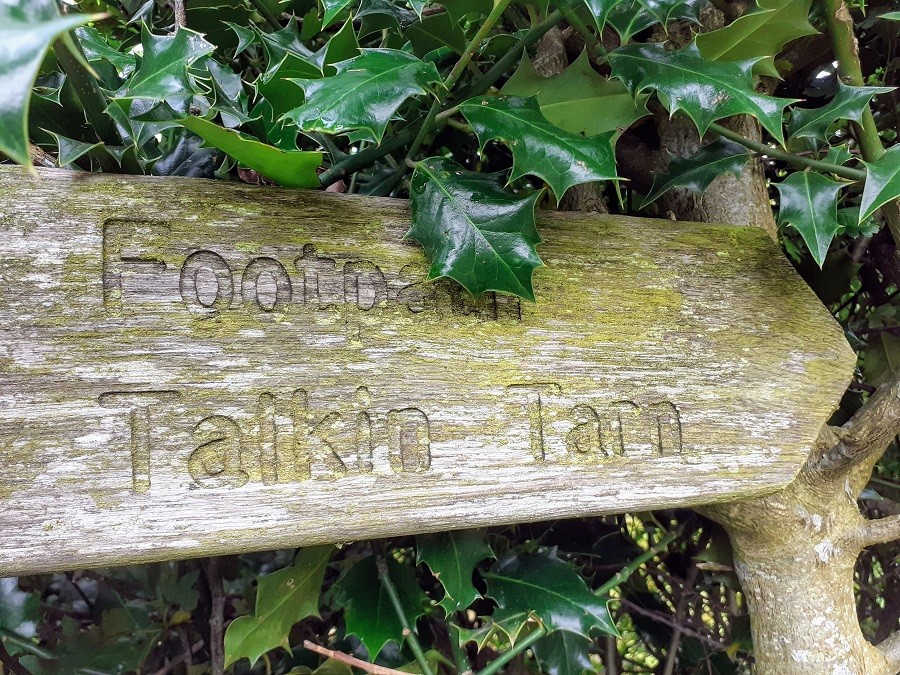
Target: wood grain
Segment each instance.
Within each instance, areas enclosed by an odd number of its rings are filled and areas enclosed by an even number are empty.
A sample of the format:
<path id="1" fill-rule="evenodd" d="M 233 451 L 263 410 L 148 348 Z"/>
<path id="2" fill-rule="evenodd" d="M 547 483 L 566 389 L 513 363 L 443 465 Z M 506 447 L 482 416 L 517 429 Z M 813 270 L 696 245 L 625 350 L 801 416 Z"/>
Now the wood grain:
<path id="1" fill-rule="evenodd" d="M 46 170 L 33 177 L 16 168 L 0 167 L 0 568 L 2 575 L 236 552 L 507 523 L 710 503 L 762 493 L 789 483 L 850 379 L 855 358 L 834 321 L 760 230 L 608 216 L 546 215 L 540 218 L 545 266 L 536 273 L 537 305 L 490 295 L 476 302 L 446 282 L 427 283 L 421 249 L 401 239 L 409 223 L 405 202 L 182 179 L 132 178 Z"/>

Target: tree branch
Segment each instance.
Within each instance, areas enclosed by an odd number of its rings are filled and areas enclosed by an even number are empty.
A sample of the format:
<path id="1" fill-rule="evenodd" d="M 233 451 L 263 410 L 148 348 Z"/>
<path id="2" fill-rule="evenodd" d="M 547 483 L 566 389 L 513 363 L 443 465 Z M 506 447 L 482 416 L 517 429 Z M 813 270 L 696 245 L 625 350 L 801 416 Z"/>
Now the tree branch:
<path id="1" fill-rule="evenodd" d="M 358 668 L 371 675 L 408 675 L 407 673 L 368 662 L 357 658 L 343 652 L 332 650 L 314 643 L 309 640 L 305 640 L 303 644 L 304 648 L 326 657 L 346 664 L 350 666 Z"/>
<path id="2" fill-rule="evenodd" d="M 860 545 L 861 548 L 891 542 L 896 540 L 900 540 L 900 515 L 893 515 L 877 519 L 869 520 L 855 529 L 849 534 L 849 538 Z"/>
<path id="3" fill-rule="evenodd" d="M 214 675 L 224 675 L 224 605 L 225 599 L 224 595 L 223 582 L 217 557 L 210 557 L 206 562 L 205 571 L 211 597 L 209 627 L 210 625 L 210 672 Z"/>
<path id="4" fill-rule="evenodd" d="M 886 639 L 877 645 L 877 648 L 888 661 L 892 663 L 894 667 L 900 670 L 900 631 L 894 633 Z"/>
<path id="5" fill-rule="evenodd" d="M 888 445 L 900 431 L 900 370 L 896 370 L 889 378 L 866 402 L 843 427 L 837 430 L 837 441 L 812 453 L 807 462 L 804 470 L 824 479 L 834 479 L 867 458 L 882 453 Z"/>

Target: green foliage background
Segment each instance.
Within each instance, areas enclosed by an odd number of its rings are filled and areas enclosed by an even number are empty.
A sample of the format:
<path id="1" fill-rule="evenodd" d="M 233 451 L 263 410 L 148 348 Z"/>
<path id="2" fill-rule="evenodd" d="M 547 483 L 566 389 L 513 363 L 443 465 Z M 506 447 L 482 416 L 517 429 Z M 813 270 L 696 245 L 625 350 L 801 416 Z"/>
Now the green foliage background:
<path id="1" fill-rule="evenodd" d="M 613 212 L 659 215 L 659 199 L 672 189 L 703 193 L 722 173 L 738 174 L 751 158 L 763 155 L 783 249 L 842 325 L 860 355 L 858 375 L 836 416 L 846 419 L 900 362 L 899 240 L 900 148 L 897 142 L 900 5 L 889 0 L 857 1 L 851 6 L 863 71 L 838 78 L 827 18 L 831 0 L 760 0 L 754 3 L 694 0 L 175 0 L 0 0 L 0 152 L 13 162 L 91 171 L 177 175 L 411 198 L 413 221 L 407 236 L 425 248 L 432 278 L 450 277 L 473 293 L 495 290 L 542 302 L 531 282 L 541 265 L 535 208 L 555 208 L 573 186 L 599 182 Z M 753 661 L 745 607 L 731 564 L 727 538 L 713 524 L 687 512 L 673 511 L 453 533 L 122 569 L 0 580 L 0 660 L 35 673 L 213 672 L 350 674 L 348 665 L 311 650 L 307 641 L 408 673 L 525 671 L 575 675 L 585 672 L 744 673 Z M 686 118 L 707 141 L 693 156 L 675 158 L 650 187 L 633 187 L 615 154 L 624 137 L 657 144 L 655 111 Z M 900 590 L 896 545 L 869 550 L 858 563 L 859 609 L 864 628 L 876 643 L 898 625 Z M 894 445 L 877 468 L 861 506 L 874 515 L 900 510 L 900 455 Z M 533 66 L 535 44 L 553 27 L 565 28 L 580 52 L 562 72 L 542 78 Z M 744 137 L 719 123 L 735 115 L 752 115 L 764 131 L 763 142 Z M 725 14 L 726 26 L 707 32 L 703 19 L 713 10 Z"/>

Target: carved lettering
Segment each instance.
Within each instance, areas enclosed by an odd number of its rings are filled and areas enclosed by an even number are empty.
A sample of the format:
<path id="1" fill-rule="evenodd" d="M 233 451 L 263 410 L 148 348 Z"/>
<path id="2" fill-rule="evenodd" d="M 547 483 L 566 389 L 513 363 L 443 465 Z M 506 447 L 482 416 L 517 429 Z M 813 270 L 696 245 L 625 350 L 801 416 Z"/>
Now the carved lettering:
<path id="1" fill-rule="evenodd" d="M 182 298 L 187 304 L 206 309 L 224 310 L 230 307 L 234 293 L 234 285 L 231 268 L 222 256 L 210 251 L 198 251 L 189 256 L 182 267 L 180 276 L 179 285 Z"/>
<path id="2" fill-rule="evenodd" d="M 286 270 L 277 260 L 267 257 L 261 257 L 253 260 L 246 268 L 242 277 L 241 293 L 244 303 L 249 306 L 255 306 L 264 311 L 269 312 L 276 310 L 282 310 L 291 302 L 292 294 L 292 287 L 290 279 Z M 263 282 L 267 278 L 274 287 L 267 293 L 263 291 Z"/>
<path id="3" fill-rule="evenodd" d="M 249 481 L 249 475 L 242 467 L 242 434 L 238 425 L 232 418 L 222 415 L 213 415 L 202 420 L 195 426 L 193 434 L 203 442 L 191 454 L 188 460 L 189 473 L 199 486 L 206 487 L 241 487 Z"/>
<path id="4" fill-rule="evenodd" d="M 336 259 L 318 256 L 315 245 L 305 244 L 302 249 L 302 254 L 294 261 L 296 269 L 301 275 L 304 290 L 303 303 L 317 307 L 325 307 L 342 303 L 345 298 L 343 273 L 337 270 Z"/>
<path id="5" fill-rule="evenodd" d="M 103 407 L 130 408 L 130 448 L 133 490 L 137 493 L 145 493 L 151 488 L 150 467 L 150 451 L 152 437 L 150 419 L 151 409 L 160 404 L 178 400 L 179 396 L 178 392 L 165 390 L 165 391 L 109 392 L 101 394 L 98 402 Z"/>
<path id="6" fill-rule="evenodd" d="M 562 390 L 557 383 L 539 383 L 537 384 L 517 384 L 508 386 L 507 391 L 516 396 L 524 398 L 526 402 L 526 410 L 529 422 L 531 452 L 535 460 L 544 461 L 546 457 L 545 434 L 546 423 L 542 395 L 558 393 Z"/>
<path id="7" fill-rule="evenodd" d="M 390 467 L 396 472 L 419 472 L 427 470 L 431 466 L 430 433 L 430 422 L 426 414 L 418 408 L 409 407 L 389 411 L 387 418 Z"/>
<path id="8" fill-rule="evenodd" d="M 133 220 L 122 218 L 109 218 L 103 222 L 102 261 L 102 282 L 104 307 L 108 313 L 118 315 L 121 311 L 123 303 L 124 285 L 123 277 L 150 272 L 159 274 L 166 270 L 166 264 L 157 258 L 144 256 L 140 253 L 150 241 L 164 236 L 169 230 L 169 226 L 162 222 L 143 220 Z"/>
<path id="9" fill-rule="evenodd" d="M 384 275 L 377 266 L 367 261 L 353 261 L 345 264 L 343 268 L 345 293 L 346 302 L 354 304 L 360 309 L 366 311 L 370 310 L 379 304 L 388 301 L 388 288 Z"/>
<path id="10" fill-rule="evenodd" d="M 652 403 L 646 408 L 650 421 L 651 443 L 656 453 L 662 455 L 680 454 L 682 450 L 682 433 L 680 416 L 675 405 L 668 401 Z"/>
<path id="11" fill-rule="evenodd" d="M 568 433 L 566 437 L 567 452 L 576 456 L 589 456 L 598 457 L 602 452 L 601 420 L 593 407 L 582 404 L 574 407 L 571 414 L 576 424 Z"/>

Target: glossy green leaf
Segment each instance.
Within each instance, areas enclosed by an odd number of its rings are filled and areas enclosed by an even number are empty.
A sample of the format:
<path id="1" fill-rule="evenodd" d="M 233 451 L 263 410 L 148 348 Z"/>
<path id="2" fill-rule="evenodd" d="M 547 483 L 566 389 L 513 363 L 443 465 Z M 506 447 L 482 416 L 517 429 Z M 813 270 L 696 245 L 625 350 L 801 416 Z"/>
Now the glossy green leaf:
<path id="1" fill-rule="evenodd" d="M 758 0 L 756 9 L 741 16 L 724 28 L 699 34 L 695 40 L 702 57 L 713 60 L 738 61 L 758 59 L 753 72 L 779 77 L 773 60 L 787 42 L 817 32 L 808 19 L 810 7 L 812 0 Z"/>
<path id="2" fill-rule="evenodd" d="M 321 165 L 323 157 L 321 152 L 305 151 L 286 151 L 244 136 L 235 131 L 223 128 L 208 120 L 198 117 L 187 117 L 177 121 L 209 144 L 225 152 L 247 166 L 285 187 L 302 188 L 319 188 L 319 181 L 316 169 Z"/>
<path id="3" fill-rule="evenodd" d="M 143 54 L 140 66 L 113 96 L 119 99 L 147 99 L 159 101 L 175 98 L 188 98 L 199 91 L 189 71 L 189 66 L 202 57 L 213 52 L 215 46 L 205 40 L 202 35 L 182 27 L 173 35 L 152 35 L 144 24 L 142 28 L 141 39 Z"/>
<path id="4" fill-rule="evenodd" d="M 873 236 L 880 230 L 879 225 L 872 216 L 860 221 L 859 214 L 860 210 L 859 207 L 842 208 L 837 210 L 837 219 L 841 227 L 839 234 L 844 234 L 851 237 L 869 236 Z"/>
<path id="5" fill-rule="evenodd" d="M 346 23 L 336 33 L 332 35 L 327 44 L 324 62 L 327 66 L 335 63 L 353 58 L 359 55 L 360 51 L 358 42 L 352 19 L 348 19 Z"/>
<path id="6" fill-rule="evenodd" d="M 682 112 L 694 122 L 701 135 L 706 132 L 710 123 L 737 114 L 748 114 L 758 119 L 764 128 L 783 144 L 784 140 L 782 122 L 783 109 L 794 100 L 758 94 L 754 88 L 751 73 L 753 62 L 710 61 L 702 57 L 694 44 L 677 51 L 668 51 L 663 44 L 635 44 L 620 48 L 610 53 L 610 62 L 614 76 L 622 80 L 634 95 L 649 89 L 655 90 L 662 103 L 670 113 Z"/>
<path id="7" fill-rule="evenodd" d="M 225 634 L 225 663 L 226 667 L 242 658 L 249 658 L 251 665 L 264 653 L 279 646 L 289 649 L 288 634 L 295 623 L 309 616 L 319 616 L 318 605 L 325 572 L 333 547 L 329 546 L 303 548 L 292 565 L 259 578 L 254 616 L 240 616 L 230 623 Z"/>
<path id="8" fill-rule="evenodd" d="M 617 635 L 617 631 L 607 608 L 608 599 L 594 595 L 574 567 L 558 558 L 554 547 L 535 554 L 519 554 L 499 560 L 485 576 L 488 588 L 487 595 L 499 603 L 495 614 L 499 619 L 510 613 L 530 611 L 539 617 L 548 630 L 565 630 L 589 639 L 594 628 L 609 635 Z"/>
<path id="9" fill-rule="evenodd" d="M 780 204 L 778 216 L 778 225 L 789 225 L 798 230 L 816 262 L 822 267 L 831 242 L 841 227 L 837 219 L 837 196 L 844 185 L 815 172 L 794 172 L 783 181 L 775 185 L 780 195 Z"/>
<path id="10" fill-rule="evenodd" d="M 134 55 L 117 49 L 110 45 L 102 35 L 94 28 L 90 26 L 83 26 L 75 29 L 75 34 L 82 49 L 89 63 L 95 63 L 102 60 L 109 62 L 121 76 L 126 77 L 133 72 L 136 66 L 136 60 Z"/>
<path id="11" fill-rule="evenodd" d="M 646 196 L 639 208 L 644 208 L 670 189 L 681 188 L 701 193 L 720 175 L 726 173 L 739 174 L 751 156 L 744 147 L 720 136 L 711 143 L 702 147 L 696 154 L 688 158 L 671 158 L 666 174 L 656 176 L 651 192 Z"/>
<path id="12" fill-rule="evenodd" d="M 72 13 L 61 17 L 53 0 L 6 0 L 0 3 L 0 151 L 19 164 L 30 164 L 28 132 L 28 114 L 31 91 L 46 51 L 58 36 L 99 16 Z"/>
<path id="13" fill-rule="evenodd" d="M 894 11 L 890 12 L 886 12 L 879 15 L 878 18 L 883 19 L 895 21 L 900 21 L 900 11 Z"/>
<path id="14" fill-rule="evenodd" d="M 375 557 L 369 556 L 355 563 L 337 582 L 335 591 L 337 600 L 345 609 L 346 633 L 356 635 L 368 650 L 370 660 L 374 661 L 389 641 L 402 642 L 403 626 L 379 577 Z M 414 626 L 418 617 L 422 615 L 427 598 L 418 585 L 414 566 L 401 564 L 392 559 L 386 561 L 390 576 L 399 596 L 406 621 L 410 626 Z"/>
<path id="15" fill-rule="evenodd" d="M 558 201 L 571 186 L 583 183 L 617 179 L 614 153 L 611 144 L 611 133 L 590 138 L 565 131 L 549 122 L 541 113 L 535 98 L 495 96 L 473 98 L 461 104 L 460 111 L 470 122 L 482 147 L 490 140 L 499 140 L 509 147 L 514 158 L 510 181 L 526 175 L 536 176 L 548 183 Z"/>
<path id="16" fill-rule="evenodd" d="M 476 296 L 490 290 L 510 293 L 534 301 L 532 278 L 534 270 L 542 264 L 535 247 L 541 240 L 535 225 L 534 210 L 538 192 L 520 198 L 505 190 L 501 178 L 495 174 L 483 174 L 467 171 L 454 162 L 442 158 L 434 157 L 419 161 L 413 174 L 410 188 L 412 225 L 405 238 L 419 241 L 431 263 L 428 278 L 451 277 Z"/>
<path id="17" fill-rule="evenodd" d="M 284 118 L 295 124 L 303 131 L 317 131 L 335 134 L 355 130 L 365 131 L 370 140 L 380 142 L 388 124 L 404 101 L 409 97 L 426 93 L 430 86 L 440 83 L 441 79 L 434 64 L 424 62 L 412 55 L 394 49 L 365 49 L 360 56 L 335 64 L 337 75 L 320 79 L 291 79 L 304 90 L 305 104 L 287 113 Z"/>
<path id="18" fill-rule="evenodd" d="M 568 132 L 593 136 L 607 132 L 627 129 L 637 120 L 650 114 L 646 106 L 647 95 L 640 95 L 636 100 L 620 81 L 606 78 L 598 74 L 592 67 L 587 53 L 583 52 L 574 62 L 559 74 L 549 77 L 542 77 L 534 69 L 530 60 L 525 56 L 512 77 L 504 84 L 501 93 L 520 97 L 536 96 L 541 113 L 554 125 Z"/>
<path id="19" fill-rule="evenodd" d="M 445 595 L 440 604 L 449 615 L 453 612 L 466 609 L 473 601 L 481 596 L 472 583 L 473 573 L 478 563 L 486 558 L 494 556 L 482 530 L 462 530 L 443 533 L 416 536 L 416 542 L 419 562 L 425 562 L 444 587 Z"/>
<path id="20" fill-rule="evenodd" d="M 846 85 L 838 77 L 838 89 L 832 100 L 825 106 L 813 109 L 807 109 L 796 107 L 792 108 L 791 119 L 787 129 L 790 137 L 805 137 L 826 140 L 828 126 L 837 120 L 849 120 L 860 122 L 864 111 L 873 97 L 878 94 L 891 92 L 894 88 L 886 87 L 857 87 Z"/>
<path id="21" fill-rule="evenodd" d="M 404 37 L 411 41 L 415 55 L 424 58 L 425 54 L 441 47 L 448 47 L 459 55 L 464 51 L 466 44 L 466 36 L 462 29 L 452 18 L 449 12 L 442 12 L 429 16 L 427 16 L 411 25 L 404 33 Z"/>
<path id="22" fill-rule="evenodd" d="M 606 24 L 610 13 L 619 5 L 627 0 L 584 0 L 586 6 L 593 17 L 598 30 L 602 31 Z"/>
<path id="23" fill-rule="evenodd" d="M 891 200 L 900 198 L 900 145 L 893 145 L 878 161 L 865 163 L 868 171 L 860 207 L 860 222 L 873 214 L 879 208 Z"/>
<path id="24" fill-rule="evenodd" d="M 617 2 L 606 15 L 606 22 L 618 33 L 623 44 L 629 42 L 634 35 L 657 24 L 665 25 L 671 20 L 679 19 L 697 22 L 697 13 L 701 3 L 697 0 L 626 0 L 622 2 Z"/>
<path id="25" fill-rule="evenodd" d="M 454 22 L 459 23 L 467 17 L 477 18 L 483 16 L 487 16 L 493 7 L 493 0 L 444 0 L 438 3 L 445 7 L 450 15 Z"/>
<path id="26" fill-rule="evenodd" d="M 542 675 L 581 675 L 585 670 L 595 672 L 595 668 L 590 659 L 589 652 L 592 642 L 583 636 L 573 632 L 561 630 L 557 630 L 550 633 L 539 640 L 533 645 L 532 650 L 541 668 Z"/>
<path id="27" fill-rule="evenodd" d="M 323 11 L 322 29 L 329 27 L 343 10 L 352 4 L 353 0 L 321 0 Z"/>
<path id="28" fill-rule="evenodd" d="M 493 617 L 481 617 L 480 626 L 476 628 L 469 628 L 461 627 L 452 622 L 448 623 L 453 637 L 461 648 L 468 643 L 474 643 L 478 652 L 490 644 L 496 648 L 498 637 L 502 646 L 514 645 L 525 632 L 526 625 L 534 626 L 534 619 L 529 611 L 507 614 L 501 619 L 497 620 Z"/>
<path id="29" fill-rule="evenodd" d="M 55 138 L 57 145 L 57 159 L 59 167 L 65 167 L 88 153 L 92 150 L 103 145 L 99 142 L 91 144 L 69 138 L 51 131 L 47 131 Z"/>

